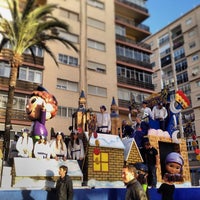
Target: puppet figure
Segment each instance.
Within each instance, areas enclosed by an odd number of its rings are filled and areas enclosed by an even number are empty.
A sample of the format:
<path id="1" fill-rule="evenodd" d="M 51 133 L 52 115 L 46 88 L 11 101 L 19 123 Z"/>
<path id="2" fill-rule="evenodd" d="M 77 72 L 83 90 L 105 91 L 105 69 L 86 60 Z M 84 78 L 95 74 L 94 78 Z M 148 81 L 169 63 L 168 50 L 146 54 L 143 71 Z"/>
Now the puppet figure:
<path id="1" fill-rule="evenodd" d="M 175 182 L 182 182 L 183 180 L 182 172 L 182 168 L 184 163 L 182 156 L 178 153 L 174 152 L 172 152 L 168 154 L 165 160 L 165 167 L 167 172 L 164 174 L 164 178 L 170 181 Z"/>
<path id="2" fill-rule="evenodd" d="M 179 153 L 173 152 L 172 152 L 168 154 L 165 160 L 165 167 L 167 172 L 164 174 L 163 178 L 163 182 L 160 186 L 157 191 L 162 195 L 162 200 L 174 200 L 174 193 L 175 187 L 174 182 L 182 182 L 183 180 L 182 173 L 182 169 L 184 162 L 182 157 Z"/>
<path id="3" fill-rule="evenodd" d="M 33 122 L 32 127 L 31 133 L 34 141 L 35 142 L 40 139 L 40 135 L 41 136 L 47 137 L 48 133 L 46 128 L 45 126 L 45 122 L 50 119 L 54 117 L 56 115 L 57 109 L 58 107 L 56 98 L 51 94 L 46 91 L 43 87 L 39 86 L 36 91 L 33 91 L 27 103 L 26 109 L 26 113 L 27 113 L 29 119 Z"/>

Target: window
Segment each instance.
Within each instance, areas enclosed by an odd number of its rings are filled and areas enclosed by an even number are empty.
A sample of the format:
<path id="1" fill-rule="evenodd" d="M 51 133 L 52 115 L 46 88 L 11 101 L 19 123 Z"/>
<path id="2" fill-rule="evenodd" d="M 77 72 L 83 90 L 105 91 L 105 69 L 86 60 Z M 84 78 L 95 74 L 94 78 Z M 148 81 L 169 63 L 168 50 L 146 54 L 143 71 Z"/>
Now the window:
<path id="1" fill-rule="evenodd" d="M 189 48 L 191 49 L 195 47 L 196 45 L 195 41 L 194 41 L 190 43 L 189 44 Z"/>
<path id="2" fill-rule="evenodd" d="M 176 72 L 179 72 L 184 70 L 187 69 L 188 65 L 187 67 L 187 61 L 185 58 L 184 60 L 180 60 L 182 61 L 176 63 L 175 65 L 176 69 Z"/>
<path id="3" fill-rule="evenodd" d="M 160 39 L 159 37 L 159 46 L 161 46 L 166 43 L 169 42 L 169 34 L 167 34 L 163 35 Z"/>
<path id="4" fill-rule="evenodd" d="M 58 106 L 58 110 L 57 115 L 63 117 L 70 117 L 71 118 L 74 112 L 75 113 L 77 109 L 78 108 L 74 108 L 68 107 Z"/>
<path id="5" fill-rule="evenodd" d="M 35 56 L 41 57 L 45 56 L 43 54 L 43 49 L 36 46 L 32 46 L 31 48 L 34 53 Z M 26 49 L 24 53 L 27 54 L 31 54 L 31 51 L 28 49 Z"/>
<path id="6" fill-rule="evenodd" d="M 70 56 L 62 54 L 59 54 L 58 56 L 58 60 L 60 63 L 69 65 L 74 66 L 78 66 L 78 58 L 77 58 Z"/>
<path id="7" fill-rule="evenodd" d="M 200 81 L 196 81 L 197 88 L 198 87 L 200 87 Z"/>
<path id="8" fill-rule="evenodd" d="M 197 61 L 199 58 L 199 56 L 197 55 L 193 55 L 192 57 L 192 61 Z"/>
<path id="9" fill-rule="evenodd" d="M 59 31 L 59 36 L 62 38 L 74 43 L 78 43 L 79 41 L 79 37 L 76 35 L 68 33 L 60 32 Z"/>
<path id="10" fill-rule="evenodd" d="M 94 62 L 90 61 L 88 61 L 87 66 L 88 69 L 91 70 L 103 73 L 106 73 L 106 65 Z"/>
<path id="11" fill-rule="evenodd" d="M 19 70 L 19 77 L 18 79 L 20 80 L 32 82 L 37 83 L 42 83 L 42 71 L 32 69 L 28 67 L 20 67 Z"/>
<path id="12" fill-rule="evenodd" d="M 192 70 L 192 76 L 196 76 L 199 72 L 200 70 L 199 66 L 195 66 L 197 67 L 193 67 Z"/>
<path id="13" fill-rule="evenodd" d="M 190 18 L 186 20 L 185 23 L 186 25 L 190 25 L 192 23 L 192 19 Z"/>
<path id="14" fill-rule="evenodd" d="M 0 62 L 0 76 L 3 77 L 10 77 L 10 71 L 11 69 L 9 64 L 5 62 Z"/>
<path id="15" fill-rule="evenodd" d="M 195 29 L 192 30 L 188 32 L 188 37 L 192 37 L 197 34 L 196 33 Z"/>
<path id="16" fill-rule="evenodd" d="M 105 30 L 105 23 L 101 21 L 91 18 L 88 17 L 87 22 L 88 25 L 98 29 Z"/>
<path id="17" fill-rule="evenodd" d="M 126 36 L 126 28 L 118 25 L 116 25 L 115 28 L 115 32 L 117 35 Z"/>
<path id="18" fill-rule="evenodd" d="M 91 85 L 88 85 L 88 94 L 100 96 L 105 97 L 107 96 L 107 89 L 102 87 L 95 86 Z"/>
<path id="19" fill-rule="evenodd" d="M 180 84 L 187 82 L 188 82 L 188 76 L 187 72 L 183 72 L 183 73 L 177 75 L 177 83 Z"/>
<path id="20" fill-rule="evenodd" d="M 77 92 L 78 90 L 78 83 L 76 82 L 74 82 L 66 80 L 61 79 L 57 79 L 57 88 L 60 89 L 64 90 L 73 91 Z"/>
<path id="21" fill-rule="evenodd" d="M 109 159 L 109 155 L 108 153 L 100 152 L 99 154 L 95 154 L 94 152 L 93 157 L 93 170 L 96 171 L 108 172 L 109 171 L 109 167 L 108 163 Z"/>
<path id="22" fill-rule="evenodd" d="M 150 59 L 149 54 L 144 53 L 140 51 L 136 50 L 132 48 L 124 47 L 126 46 L 117 45 L 116 49 L 117 55 L 117 56 L 121 56 L 126 57 L 130 59 L 134 59 L 135 60 L 144 62 L 149 63 L 150 61 Z"/>
<path id="23" fill-rule="evenodd" d="M 74 21 L 78 21 L 79 17 L 79 15 L 78 14 L 73 12 L 69 10 L 60 9 L 59 15 L 62 17 L 74 20 Z"/>
<path id="24" fill-rule="evenodd" d="M 101 51 L 105 51 L 105 44 L 100 42 L 89 39 L 88 40 L 88 47 L 96 49 Z"/>
<path id="25" fill-rule="evenodd" d="M 131 69 L 118 65 L 117 68 L 117 76 L 126 78 L 140 82 L 148 83 L 152 84 L 152 78 L 151 74 L 149 74 L 146 72 L 139 70 L 135 69 Z"/>
<path id="26" fill-rule="evenodd" d="M 95 0 L 87 0 L 88 5 L 101 9 L 104 9 L 104 4 L 102 2 Z"/>
<path id="27" fill-rule="evenodd" d="M 183 47 L 181 48 L 177 49 L 179 50 L 174 51 L 174 57 L 175 61 L 176 61 L 184 57 L 185 55 L 185 51 Z"/>
<path id="28" fill-rule="evenodd" d="M 13 109 L 17 110 L 21 110 L 25 111 L 27 100 L 27 98 L 26 97 L 22 97 L 14 96 L 13 103 Z M 8 95 L 2 95 L 1 93 L 0 98 L 0 107 L 2 108 L 6 108 L 7 96 Z"/>

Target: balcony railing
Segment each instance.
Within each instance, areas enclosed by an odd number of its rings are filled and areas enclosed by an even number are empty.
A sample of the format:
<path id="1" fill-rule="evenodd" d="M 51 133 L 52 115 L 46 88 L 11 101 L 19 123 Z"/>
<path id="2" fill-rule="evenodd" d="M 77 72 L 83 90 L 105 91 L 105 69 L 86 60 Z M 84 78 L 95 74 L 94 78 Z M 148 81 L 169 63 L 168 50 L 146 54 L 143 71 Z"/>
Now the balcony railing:
<path id="1" fill-rule="evenodd" d="M 123 0 L 115 0 L 118 2 L 123 3 L 130 6 L 131 7 L 135 8 L 142 11 L 146 13 L 148 13 L 148 9 L 147 9 L 136 4 L 129 1 Z"/>
<path id="2" fill-rule="evenodd" d="M 13 109 L 11 113 L 11 119 L 13 120 L 17 120 L 30 121 L 27 116 L 27 113 L 25 111 L 15 110 Z M 0 114 L 1 118 L 5 118 L 6 114 L 6 109 L 0 108 Z"/>
<path id="3" fill-rule="evenodd" d="M 40 84 L 35 83 L 31 82 L 18 80 L 16 84 L 16 89 L 28 91 L 32 91 L 36 89 Z M 9 79 L 10 78 L 0 77 L 0 85 L 3 85 L 8 87 Z"/>
<path id="4" fill-rule="evenodd" d="M 120 107 L 127 108 L 128 109 L 130 105 L 130 101 L 119 99 L 118 100 L 118 106 Z"/>
<path id="5" fill-rule="evenodd" d="M 138 81 L 134 79 L 126 78 L 121 76 L 117 76 L 117 80 L 119 84 L 120 83 L 126 84 L 131 86 L 135 86 L 141 88 L 152 90 L 154 90 L 154 85 L 152 84 L 139 81 Z"/>
<path id="6" fill-rule="evenodd" d="M 149 44 L 140 42 L 140 43 L 137 42 L 124 36 L 123 36 L 116 34 L 116 39 L 130 44 L 136 45 L 143 48 L 150 50 L 151 50 L 151 46 Z"/>
<path id="7" fill-rule="evenodd" d="M 137 60 L 123 56 L 121 56 L 117 55 L 117 60 L 120 61 L 135 65 L 140 66 L 142 66 L 148 69 L 152 69 L 152 67 L 151 63 L 149 63 L 142 61 Z"/>
<path id="8" fill-rule="evenodd" d="M 37 65 L 43 66 L 44 62 L 44 58 L 43 57 L 35 56 L 35 61 L 32 56 L 32 55 L 27 54 L 23 54 L 23 62 L 29 63 Z M 11 59 L 13 55 L 11 50 L 9 49 L 3 49 L 0 54 L 0 60 L 9 60 Z"/>
<path id="9" fill-rule="evenodd" d="M 125 23 L 131 26 L 133 26 L 148 32 L 150 31 L 150 28 L 147 26 L 143 24 L 139 24 L 135 22 L 132 20 L 125 18 L 124 18 L 120 16 L 116 16 L 115 19 L 122 22 L 123 23 Z"/>

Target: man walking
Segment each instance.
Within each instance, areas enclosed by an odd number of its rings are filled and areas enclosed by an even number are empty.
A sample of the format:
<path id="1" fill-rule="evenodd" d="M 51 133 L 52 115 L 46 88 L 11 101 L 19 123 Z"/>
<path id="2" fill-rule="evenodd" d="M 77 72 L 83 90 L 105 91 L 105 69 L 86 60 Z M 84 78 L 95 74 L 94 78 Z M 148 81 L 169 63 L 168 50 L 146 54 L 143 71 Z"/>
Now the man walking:
<path id="1" fill-rule="evenodd" d="M 64 165 L 63 165 L 59 167 L 59 173 L 60 177 L 57 181 L 56 186 L 56 200 L 73 200 L 73 186 L 71 178 L 67 175 L 68 169 L 68 167 Z"/>
<path id="2" fill-rule="evenodd" d="M 125 165 L 122 170 L 122 177 L 123 181 L 125 184 L 127 188 L 125 199 L 126 200 L 147 200 L 147 197 L 145 192 L 143 188 L 139 182 L 138 182 L 136 178 L 137 176 L 137 172 L 136 168 L 132 165 L 128 164 L 130 165 Z"/>

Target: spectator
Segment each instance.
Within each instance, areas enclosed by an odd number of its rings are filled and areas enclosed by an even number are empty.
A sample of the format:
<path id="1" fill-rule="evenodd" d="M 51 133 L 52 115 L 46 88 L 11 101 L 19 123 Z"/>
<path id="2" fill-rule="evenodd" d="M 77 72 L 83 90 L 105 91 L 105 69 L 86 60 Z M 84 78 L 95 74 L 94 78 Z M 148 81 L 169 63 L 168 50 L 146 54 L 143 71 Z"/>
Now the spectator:
<path id="1" fill-rule="evenodd" d="M 64 134 L 61 132 L 57 132 L 56 135 L 56 139 L 53 141 L 52 141 L 51 145 L 52 157 L 56 159 L 56 160 L 63 159 L 65 161 L 67 157 L 67 149 L 66 145 L 64 141 Z"/>
<path id="2" fill-rule="evenodd" d="M 157 191 L 159 193 L 162 195 L 162 200 L 172 200 L 174 199 L 173 196 L 175 188 L 175 186 L 172 181 L 169 181 L 167 177 L 164 177 L 164 181 L 160 186 Z"/>
<path id="3" fill-rule="evenodd" d="M 46 141 L 46 137 L 42 136 L 40 136 L 40 139 L 35 143 L 34 148 L 34 154 L 35 158 L 40 159 L 41 159 L 45 158 L 50 159 L 51 153 L 51 149 L 49 144 L 47 140 Z"/>
<path id="4" fill-rule="evenodd" d="M 106 112 L 106 108 L 103 104 L 101 107 L 100 105 L 100 113 L 97 113 L 97 132 L 100 133 L 110 133 L 111 129 L 111 121 L 110 114 Z"/>
<path id="5" fill-rule="evenodd" d="M 158 160 L 159 162 L 158 155 L 158 150 L 151 146 L 151 145 L 149 141 L 147 141 L 144 143 L 144 147 L 145 148 L 141 149 L 141 153 L 144 161 L 144 164 L 146 164 L 148 168 L 148 185 L 152 187 L 152 188 L 156 188 L 157 182 L 156 170 L 158 166 Z"/>
<path id="6" fill-rule="evenodd" d="M 80 167 L 82 170 L 82 166 L 84 157 L 84 148 L 82 140 L 79 138 L 78 137 L 78 131 L 76 130 L 74 131 L 72 131 L 71 135 L 71 139 L 68 145 L 68 154 L 70 159 L 77 160 Z"/>
<path id="7" fill-rule="evenodd" d="M 63 165 L 59 167 L 59 174 L 60 176 L 56 183 L 56 200 L 73 200 L 73 186 L 71 178 L 67 175 L 68 171 L 68 167 Z"/>
<path id="8" fill-rule="evenodd" d="M 164 107 L 162 102 L 160 102 L 155 106 L 153 107 L 152 112 L 152 119 L 157 121 L 158 123 L 158 128 L 159 128 L 164 131 L 166 130 L 165 123 L 166 119 L 168 115 L 167 109 Z"/>
<path id="9" fill-rule="evenodd" d="M 148 178 L 147 180 L 148 174 L 148 169 L 147 165 L 146 165 L 142 163 L 138 162 L 139 163 L 135 163 L 134 165 L 137 170 L 137 180 L 139 181 L 143 188 L 146 193 L 148 200 L 150 197 L 149 198 L 148 186 Z"/>
<path id="10" fill-rule="evenodd" d="M 19 138 L 16 144 L 16 148 L 18 152 L 18 156 L 21 157 L 26 157 L 24 158 L 32 157 L 33 145 L 33 141 L 31 137 L 29 137 L 29 130 L 27 129 L 22 129 L 22 136 L 20 137 Z"/>
<path id="11" fill-rule="evenodd" d="M 136 178 L 137 176 L 137 172 L 136 168 L 132 165 L 127 165 L 123 167 L 122 172 L 122 177 L 123 181 L 125 184 L 127 188 L 125 199 L 126 200 L 147 200 L 147 197 L 145 192 L 143 188 L 139 182 Z"/>

